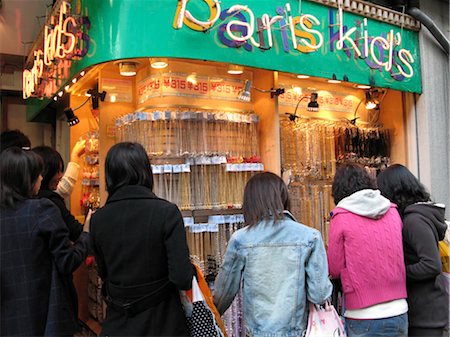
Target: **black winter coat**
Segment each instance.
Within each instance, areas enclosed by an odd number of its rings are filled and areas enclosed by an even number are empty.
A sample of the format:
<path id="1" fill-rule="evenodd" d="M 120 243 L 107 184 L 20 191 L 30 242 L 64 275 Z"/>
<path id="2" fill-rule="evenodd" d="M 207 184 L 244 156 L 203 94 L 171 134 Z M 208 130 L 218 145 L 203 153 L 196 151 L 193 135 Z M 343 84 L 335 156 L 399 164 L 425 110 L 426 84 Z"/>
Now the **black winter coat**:
<path id="1" fill-rule="evenodd" d="M 443 275 L 439 251 L 438 242 L 443 239 L 447 228 L 445 221 L 445 208 L 432 203 L 418 203 L 406 207 L 403 214 L 403 236 L 407 283 L 408 301 L 409 308 L 408 313 L 409 326 L 417 328 L 444 328 L 448 322 L 449 306 L 449 295 L 445 288 L 445 279 Z"/>
<path id="2" fill-rule="evenodd" d="M 64 199 L 60 195 L 53 191 L 49 190 L 40 190 L 38 196 L 42 198 L 46 198 L 55 204 L 60 211 L 62 217 L 66 225 L 69 232 L 69 239 L 74 242 L 78 239 L 83 230 L 83 226 L 71 213 L 67 208 Z M 76 323 L 78 320 L 78 298 L 76 289 L 73 282 L 73 275 L 69 273 L 62 281 L 63 285 L 67 290 L 70 295 L 72 306 L 72 310 Z"/>
<path id="3" fill-rule="evenodd" d="M 133 185 L 120 188 L 109 197 L 104 207 L 96 211 L 91 220 L 91 234 L 92 246 L 96 259 L 99 274 L 106 286 L 107 293 L 115 302 L 124 303 L 138 301 L 151 293 L 158 298 L 155 302 L 136 313 L 129 314 L 112 305 L 108 305 L 105 322 L 103 324 L 102 335 L 117 336 L 188 336 L 186 322 L 179 295 L 179 290 L 191 289 L 193 271 L 189 256 L 182 216 L 177 206 L 165 200 L 157 198 L 147 187 Z M 146 291 L 148 285 L 166 281 L 168 285 L 164 291 Z M 110 288 L 122 290 L 123 296 L 119 292 L 113 293 Z"/>
<path id="4" fill-rule="evenodd" d="M 15 208 L 0 210 L 1 264 L 1 336 L 73 336 L 76 326 L 69 295 L 63 281 L 69 275 L 83 262 L 87 255 L 89 236 L 86 232 L 81 234 L 78 241 L 72 245 L 69 240 L 68 231 L 61 217 L 59 210 L 48 199 L 30 199 L 18 203 Z"/>

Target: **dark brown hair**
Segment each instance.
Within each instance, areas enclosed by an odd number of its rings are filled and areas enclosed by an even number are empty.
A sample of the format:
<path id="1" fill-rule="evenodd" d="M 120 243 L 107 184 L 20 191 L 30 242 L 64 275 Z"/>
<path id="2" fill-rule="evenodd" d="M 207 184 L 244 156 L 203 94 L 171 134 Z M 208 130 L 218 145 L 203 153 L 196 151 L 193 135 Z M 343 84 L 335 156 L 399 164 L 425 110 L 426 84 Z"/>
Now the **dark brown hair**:
<path id="1" fill-rule="evenodd" d="M 347 162 L 340 165 L 337 169 L 332 186 L 332 194 L 334 201 L 336 205 L 343 199 L 358 191 L 365 189 L 376 189 L 376 183 L 374 179 L 372 179 L 364 167 L 356 163 Z"/>
<path id="2" fill-rule="evenodd" d="M 399 213 L 402 215 L 406 207 L 417 202 L 425 202 L 430 201 L 430 195 L 424 186 L 420 182 L 405 166 L 399 164 L 395 164 L 390 166 L 379 174 L 377 178 L 379 189 L 383 195 L 398 206 Z"/>
<path id="3" fill-rule="evenodd" d="M 0 168 L 0 207 L 11 208 L 18 202 L 32 197 L 33 188 L 36 181 L 43 170 L 43 166 L 42 159 L 36 154 L 30 151 L 25 151 L 17 147 L 12 147 L 5 150 L 1 153 Z"/>
<path id="4" fill-rule="evenodd" d="M 107 190 L 110 196 L 119 188 L 130 185 L 138 185 L 148 187 L 151 191 L 153 188 L 153 178 L 151 164 L 148 156 L 142 145 L 138 143 L 128 142 L 121 142 L 123 143 L 118 143 L 111 147 L 107 154 L 105 164 L 105 177 Z"/>
<path id="5" fill-rule="evenodd" d="M 64 172 L 64 163 L 62 158 L 58 151 L 48 146 L 39 146 L 32 149 L 32 151 L 41 157 L 44 165 L 43 179 L 42 181 L 40 190 L 48 190 L 50 189 L 49 185 L 51 181 L 56 174 Z"/>
<path id="6" fill-rule="evenodd" d="M 283 211 L 289 209 L 289 199 L 287 186 L 279 176 L 269 172 L 263 172 L 255 175 L 248 181 L 245 187 L 244 193 L 243 210 L 245 222 L 249 227 L 256 225 L 262 220 L 270 218 L 274 218 L 274 223 L 283 218 Z"/>

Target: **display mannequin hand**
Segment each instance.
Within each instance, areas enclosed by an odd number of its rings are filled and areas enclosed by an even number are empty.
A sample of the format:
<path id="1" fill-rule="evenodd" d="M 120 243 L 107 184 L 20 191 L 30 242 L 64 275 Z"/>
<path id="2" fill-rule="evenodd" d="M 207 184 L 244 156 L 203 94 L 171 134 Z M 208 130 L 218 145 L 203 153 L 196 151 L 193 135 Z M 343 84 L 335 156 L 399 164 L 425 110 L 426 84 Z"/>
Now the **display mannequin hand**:
<path id="1" fill-rule="evenodd" d="M 86 140 L 79 140 L 74 146 L 71 153 L 71 157 L 70 161 L 72 162 L 76 162 L 76 164 L 81 156 L 85 151 Z"/>

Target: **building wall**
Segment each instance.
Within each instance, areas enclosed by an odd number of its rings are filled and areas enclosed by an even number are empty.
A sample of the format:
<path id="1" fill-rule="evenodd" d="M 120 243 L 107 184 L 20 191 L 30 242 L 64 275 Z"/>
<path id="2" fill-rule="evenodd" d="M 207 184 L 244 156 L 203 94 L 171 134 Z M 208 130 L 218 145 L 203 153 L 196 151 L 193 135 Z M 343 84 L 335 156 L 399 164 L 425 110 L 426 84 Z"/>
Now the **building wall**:
<path id="1" fill-rule="evenodd" d="M 423 25 L 419 35 L 423 93 L 415 96 L 415 111 L 411 112 L 416 116 L 416 126 L 414 131 L 417 143 L 416 174 L 424 185 L 428 188 L 431 193 L 433 200 L 447 205 L 447 218 L 450 218 L 450 137 L 449 76 L 449 58 L 435 39 Z M 440 0 L 421 1 L 420 9 L 433 19 L 435 23 L 449 39 L 449 2 Z"/>
<path id="2" fill-rule="evenodd" d="M 50 124 L 38 123 L 29 123 L 26 119 L 26 102 L 21 98 L 23 61 L 23 56 L 28 55 L 31 47 L 41 29 L 44 25 L 46 15 L 51 9 L 52 0 L 2 0 L 0 8 L 0 68 L 1 116 L 0 131 L 11 129 L 18 129 L 25 133 L 30 139 L 33 146 L 45 144 L 51 144 L 52 136 L 52 129 Z"/>

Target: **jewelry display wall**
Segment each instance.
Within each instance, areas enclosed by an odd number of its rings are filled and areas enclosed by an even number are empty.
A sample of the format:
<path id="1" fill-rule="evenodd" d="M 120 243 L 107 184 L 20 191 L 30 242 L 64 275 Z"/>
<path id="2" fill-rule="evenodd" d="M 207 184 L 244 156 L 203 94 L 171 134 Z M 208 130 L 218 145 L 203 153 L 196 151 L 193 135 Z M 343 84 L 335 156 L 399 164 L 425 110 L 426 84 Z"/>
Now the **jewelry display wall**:
<path id="1" fill-rule="evenodd" d="M 96 210 L 100 205 L 99 180 L 99 146 L 98 131 L 91 131 L 85 135 L 86 145 L 85 144 L 84 164 L 82 168 L 82 178 L 81 182 L 82 186 L 82 191 L 81 204 L 83 208 L 83 213 L 86 215 L 89 209 Z"/>
<path id="2" fill-rule="evenodd" d="M 324 241 L 328 243 L 329 219 L 330 211 L 335 207 L 331 194 L 331 185 L 338 163 L 346 161 L 351 161 L 363 164 L 374 178 L 377 172 L 389 165 L 390 157 L 390 140 L 389 129 L 361 127 L 348 122 L 303 118 L 299 118 L 294 121 L 284 118 L 281 123 L 281 145 L 282 171 L 290 173 L 288 186 L 291 202 L 291 211 L 298 221 L 321 231 Z"/>
<path id="3" fill-rule="evenodd" d="M 244 219 L 242 214 L 231 214 L 229 215 L 212 215 L 202 219 L 202 216 L 186 217 L 184 219 L 188 244 L 193 262 L 200 266 L 204 274 L 210 288 L 214 291 L 214 281 L 225 254 L 228 241 L 233 233 L 244 226 Z M 245 332 L 242 309 L 243 305 L 242 294 L 239 292 L 229 308 L 222 317 L 228 336 L 239 337 L 245 337 Z M 202 220 L 202 222 L 196 221 L 196 219 Z"/>
<path id="4" fill-rule="evenodd" d="M 245 224 L 241 211 L 244 187 L 247 181 L 257 172 L 263 171 L 264 167 L 259 158 L 258 116 L 254 114 L 183 108 L 173 109 L 153 109 L 149 111 L 132 113 L 119 117 L 116 121 L 116 142 L 129 141 L 142 143 L 151 159 L 155 194 L 176 204 L 182 211 L 186 228 L 186 234 L 192 260 L 201 268 L 209 285 L 213 289 L 215 278 L 222 263 L 228 241 L 233 233 Z M 223 316 L 225 327 L 229 336 L 245 336 L 242 317 L 242 297 L 239 293 L 231 306 Z"/>

